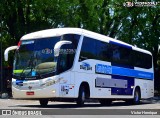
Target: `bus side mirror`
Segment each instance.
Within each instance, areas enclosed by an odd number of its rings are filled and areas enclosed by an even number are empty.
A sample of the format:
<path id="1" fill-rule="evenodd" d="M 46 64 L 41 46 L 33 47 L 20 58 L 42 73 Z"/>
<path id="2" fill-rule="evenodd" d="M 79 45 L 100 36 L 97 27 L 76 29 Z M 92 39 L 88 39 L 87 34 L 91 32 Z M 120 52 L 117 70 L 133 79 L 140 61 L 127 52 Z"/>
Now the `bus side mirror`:
<path id="1" fill-rule="evenodd" d="M 54 49 L 54 56 L 57 57 L 59 56 L 60 49 L 62 45 L 67 44 L 71 44 L 72 42 L 71 41 L 67 41 L 63 40 L 64 41 L 60 41 L 55 44 Z"/>
<path id="2" fill-rule="evenodd" d="M 14 50 L 18 48 L 18 46 L 13 46 L 9 47 L 5 50 L 4 55 L 5 62 L 6 61 L 8 61 L 8 55 L 9 51 Z"/>

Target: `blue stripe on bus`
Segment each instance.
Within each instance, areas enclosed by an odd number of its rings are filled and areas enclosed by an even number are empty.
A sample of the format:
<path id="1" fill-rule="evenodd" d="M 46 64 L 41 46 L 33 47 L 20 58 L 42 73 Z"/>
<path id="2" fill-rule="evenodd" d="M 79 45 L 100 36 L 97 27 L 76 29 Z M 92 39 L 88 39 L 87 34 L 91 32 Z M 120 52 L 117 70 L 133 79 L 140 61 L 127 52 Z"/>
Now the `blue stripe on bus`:
<path id="1" fill-rule="evenodd" d="M 149 79 L 153 80 L 153 73 L 141 71 L 132 69 L 124 68 L 120 67 L 112 66 L 112 74 L 117 75 L 126 76 L 140 78 Z"/>
<path id="2" fill-rule="evenodd" d="M 139 78 L 148 79 L 153 80 L 153 73 L 149 72 L 146 72 L 132 69 L 115 66 L 112 66 L 100 64 L 96 64 L 95 72 L 97 73 L 106 74 L 116 75 L 125 76 Z"/>

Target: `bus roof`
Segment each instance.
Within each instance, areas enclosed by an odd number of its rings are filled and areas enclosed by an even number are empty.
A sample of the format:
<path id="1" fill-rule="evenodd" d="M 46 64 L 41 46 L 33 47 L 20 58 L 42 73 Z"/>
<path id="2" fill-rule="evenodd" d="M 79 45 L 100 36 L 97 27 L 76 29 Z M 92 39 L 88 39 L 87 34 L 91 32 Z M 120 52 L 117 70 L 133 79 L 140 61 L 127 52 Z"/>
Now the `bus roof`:
<path id="1" fill-rule="evenodd" d="M 78 28 L 54 28 L 56 29 L 51 29 L 43 30 L 27 34 L 22 37 L 21 40 L 36 39 L 40 38 L 51 37 L 60 36 L 64 34 L 80 34 L 81 36 L 82 32 L 82 29 Z"/>
<path id="2" fill-rule="evenodd" d="M 84 29 L 78 28 L 54 28 L 56 29 L 51 29 L 43 30 L 27 34 L 22 37 L 21 40 L 39 39 L 40 38 L 51 37 L 60 36 L 66 34 L 77 34 L 82 35 L 96 39 L 106 42 L 109 42 L 110 41 L 118 43 L 124 45 L 131 47 L 132 47 L 133 50 L 135 50 L 146 53 L 152 55 L 151 52 L 148 51 L 137 47 L 131 45 L 119 40 L 114 39 L 110 37 L 103 35 L 90 31 Z"/>

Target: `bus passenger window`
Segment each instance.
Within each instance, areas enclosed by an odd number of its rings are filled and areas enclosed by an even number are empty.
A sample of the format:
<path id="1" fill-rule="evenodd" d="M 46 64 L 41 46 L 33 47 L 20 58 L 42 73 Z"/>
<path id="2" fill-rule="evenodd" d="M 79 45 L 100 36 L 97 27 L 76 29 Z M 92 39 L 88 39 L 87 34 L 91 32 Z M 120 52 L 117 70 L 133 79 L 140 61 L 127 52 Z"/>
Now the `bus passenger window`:
<path id="1" fill-rule="evenodd" d="M 120 49 L 119 48 L 121 47 L 114 45 L 112 45 L 112 60 L 115 61 L 119 61 L 121 56 L 120 53 Z"/>
<path id="2" fill-rule="evenodd" d="M 96 46 L 95 39 L 90 38 L 88 37 L 84 37 L 81 49 L 80 58 L 79 56 L 79 61 L 82 61 L 88 59 L 96 59 Z"/>
<path id="3" fill-rule="evenodd" d="M 113 59 L 116 60 L 120 60 L 120 54 L 118 49 L 114 49 L 116 50 L 113 50 Z"/>

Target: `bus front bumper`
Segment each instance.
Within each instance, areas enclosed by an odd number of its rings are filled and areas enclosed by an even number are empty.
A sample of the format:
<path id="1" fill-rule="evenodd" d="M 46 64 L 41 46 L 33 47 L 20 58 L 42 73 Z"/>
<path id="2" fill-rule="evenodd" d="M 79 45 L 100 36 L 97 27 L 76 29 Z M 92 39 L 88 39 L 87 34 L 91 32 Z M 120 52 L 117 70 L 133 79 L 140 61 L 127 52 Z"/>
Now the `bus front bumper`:
<path id="1" fill-rule="evenodd" d="M 12 92 L 13 98 L 24 99 L 31 99 L 46 98 L 55 98 L 59 96 L 58 93 L 59 93 L 57 89 L 53 89 L 55 88 L 52 86 L 47 87 L 42 89 L 38 89 L 32 90 L 33 89 L 29 90 L 21 90 L 16 88 L 12 86 Z"/>

